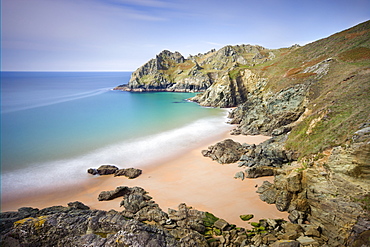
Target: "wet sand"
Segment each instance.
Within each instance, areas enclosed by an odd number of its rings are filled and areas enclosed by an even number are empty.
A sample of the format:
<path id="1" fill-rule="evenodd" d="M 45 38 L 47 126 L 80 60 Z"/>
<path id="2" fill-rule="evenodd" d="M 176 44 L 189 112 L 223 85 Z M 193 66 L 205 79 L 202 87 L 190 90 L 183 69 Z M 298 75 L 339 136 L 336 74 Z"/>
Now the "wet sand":
<path id="1" fill-rule="evenodd" d="M 244 170 L 235 164 L 228 164 L 222 165 L 208 158 L 202 156 L 201 151 L 219 141 L 230 138 L 241 143 L 257 144 L 269 138 L 262 136 L 233 136 L 228 133 L 224 133 L 212 137 L 196 149 L 190 150 L 179 156 L 170 158 L 141 168 L 144 174 L 135 179 L 128 179 L 124 177 L 102 176 L 93 176 L 85 183 L 78 186 L 64 187 L 49 193 L 35 194 L 12 200 L 2 200 L 2 211 L 11 211 L 26 206 L 41 208 L 58 205 L 66 206 L 68 202 L 80 201 L 94 209 L 111 210 L 109 209 L 122 210 L 119 206 L 121 198 L 110 201 L 98 202 L 97 197 L 102 190 L 113 190 L 118 186 L 138 186 L 144 188 L 158 205 L 165 211 L 169 208 L 176 209 L 181 202 L 199 210 L 211 212 L 218 217 L 238 226 L 246 227 L 247 223 L 240 220 L 239 215 L 244 214 L 253 214 L 255 218 L 250 221 L 256 221 L 262 218 L 282 218 L 287 219 L 287 213 L 278 211 L 274 205 L 270 205 L 260 200 L 256 190 L 265 180 L 271 181 L 273 177 L 265 177 L 254 179 L 247 179 L 243 181 L 234 178 L 235 173 Z"/>

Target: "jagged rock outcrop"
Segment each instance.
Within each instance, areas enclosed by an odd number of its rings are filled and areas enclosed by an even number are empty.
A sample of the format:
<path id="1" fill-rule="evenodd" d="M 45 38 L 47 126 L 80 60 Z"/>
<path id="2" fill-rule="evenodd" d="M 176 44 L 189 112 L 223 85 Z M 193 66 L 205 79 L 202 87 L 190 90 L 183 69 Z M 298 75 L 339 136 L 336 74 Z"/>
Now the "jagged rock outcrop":
<path id="1" fill-rule="evenodd" d="M 114 88 L 117 90 L 134 91 L 138 92 L 147 91 L 191 92 L 202 92 L 215 83 L 228 85 L 230 82 L 226 80 L 229 76 L 229 71 L 238 66 L 250 66 L 270 60 L 274 57 L 273 52 L 260 46 L 244 45 L 226 46 L 217 51 L 213 50 L 204 54 L 200 54 L 184 59 L 182 55 L 177 52 L 163 51 L 154 58 L 142 66 L 133 73 L 129 82 Z M 244 92 L 241 86 L 242 82 L 232 79 L 230 88 L 231 102 L 215 104 L 216 100 L 207 103 L 208 105 L 224 107 L 234 106 L 244 100 Z M 229 95 L 225 95 L 222 99 L 226 101 Z M 201 104 L 206 105 L 206 103 Z"/>
<path id="2" fill-rule="evenodd" d="M 263 201 L 272 204 L 276 204 L 277 209 L 281 211 L 287 211 L 290 213 L 289 218 L 293 223 L 301 224 L 307 221 L 319 228 L 321 233 L 329 246 L 341 246 L 348 245 L 352 246 L 357 238 L 361 238 L 370 234 L 369 208 L 370 187 L 369 182 L 370 167 L 369 163 L 370 157 L 370 148 L 369 137 L 365 139 L 356 137 L 360 133 L 366 133 L 366 127 L 354 134 L 353 140 L 359 140 L 359 142 L 354 141 L 346 147 L 338 146 L 323 154 L 316 155 L 311 159 L 298 162 L 294 162 L 290 165 L 284 166 L 275 177 L 273 185 L 266 181 L 257 191 Z M 311 235 L 318 235 L 313 230 Z"/>
<path id="3" fill-rule="evenodd" d="M 275 219 L 259 220 L 259 222 L 251 222 L 252 229 L 248 230 L 232 225 L 210 213 L 196 210 L 183 203 L 179 205 L 177 210 L 171 209 L 166 213 L 159 208 L 144 189 L 137 187 L 132 188 L 126 187 L 126 192 L 121 203 L 124 208 L 123 212 L 94 210 L 79 202 L 68 203 L 69 207 L 56 206 L 40 210 L 33 208 L 22 208 L 15 212 L 1 213 L 1 246 L 8 246 L 141 246 L 177 246 L 181 247 L 194 246 L 230 246 L 235 247 L 279 243 L 279 239 L 286 239 L 281 237 L 291 232 L 292 226 L 283 220 Z M 317 234 L 314 229 L 302 231 L 296 236 L 305 241 L 313 234 Z M 243 215 L 243 218 L 250 220 L 253 215 Z"/>
<path id="4" fill-rule="evenodd" d="M 276 94 L 269 94 L 262 97 L 258 94 L 255 94 L 247 99 L 245 103 L 241 104 L 230 113 L 229 117 L 232 118 L 231 124 L 238 124 L 237 128 L 232 132 L 235 134 L 242 134 L 246 135 L 251 134 L 280 135 L 290 131 L 291 128 L 289 124 L 294 123 L 305 111 L 305 103 L 308 88 L 304 85 L 298 85 L 282 90 Z"/>

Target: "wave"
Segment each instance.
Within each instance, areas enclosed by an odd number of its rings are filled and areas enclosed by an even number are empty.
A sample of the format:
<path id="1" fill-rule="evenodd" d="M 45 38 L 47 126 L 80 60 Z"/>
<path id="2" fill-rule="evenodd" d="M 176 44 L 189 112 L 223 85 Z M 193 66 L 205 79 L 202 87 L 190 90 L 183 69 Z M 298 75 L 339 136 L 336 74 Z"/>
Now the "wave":
<path id="1" fill-rule="evenodd" d="M 2 174 L 2 184 L 3 192 L 10 193 L 14 193 L 19 196 L 34 191 L 44 191 L 63 186 L 77 185 L 92 177 L 86 173 L 87 169 L 92 167 L 96 168 L 103 164 L 113 164 L 121 168 L 127 168 L 131 167 L 144 168 L 158 161 L 175 156 L 197 147 L 207 139 L 215 136 L 215 133 L 222 133 L 230 128 L 230 125 L 226 124 L 226 116 L 223 122 L 219 117 L 211 117 L 198 120 L 183 127 L 171 130 L 154 135 L 124 141 L 120 143 L 96 150 L 84 155 L 70 159 L 48 162 L 40 164 L 33 164 L 26 168 Z"/>
<path id="2" fill-rule="evenodd" d="M 12 106 L 2 105 L 2 113 L 8 113 L 36 108 L 48 106 L 52 105 L 80 99 L 94 96 L 102 94 L 111 90 L 111 88 L 99 88 L 101 89 L 97 89 L 89 91 L 73 94 L 69 95 L 65 95 L 48 99 L 47 98 L 47 102 L 37 102 L 33 103 L 25 102 L 20 106 L 14 105 Z"/>

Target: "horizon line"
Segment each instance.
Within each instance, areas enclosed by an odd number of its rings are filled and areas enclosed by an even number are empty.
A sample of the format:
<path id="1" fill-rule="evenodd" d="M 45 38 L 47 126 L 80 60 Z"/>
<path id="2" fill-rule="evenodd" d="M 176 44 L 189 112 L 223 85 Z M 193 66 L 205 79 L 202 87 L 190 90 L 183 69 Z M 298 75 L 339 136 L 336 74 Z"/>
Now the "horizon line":
<path id="1" fill-rule="evenodd" d="M 0 70 L 0 72 L 134 72 L 134 70 Z"/>

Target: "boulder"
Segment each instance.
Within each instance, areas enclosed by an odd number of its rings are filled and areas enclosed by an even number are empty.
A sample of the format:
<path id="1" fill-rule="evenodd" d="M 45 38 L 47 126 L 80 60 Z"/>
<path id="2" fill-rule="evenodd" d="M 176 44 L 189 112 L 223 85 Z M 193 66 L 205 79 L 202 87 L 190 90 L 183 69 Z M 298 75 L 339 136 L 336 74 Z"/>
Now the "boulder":
<path id="1" fill-rule="evenodd" d="M 245 176 L 244 172 L 240 171 L 236 173 L 234 177 L 236 179 L 241 178 L 239 179 L 244 180 Z"/>
<path id="2" fill-rule="evenodd" d="M 241 220 L 246 221 L 248 221 L 254 217 L 254 215 L 252 214 L 248 214 L 246 215 L 241 215 L 239 216 Z"/>
<path id="3" fill-rule="evenodd" d="M 118 169 L 119 168 L 113 165 L 101 165 L 98 169 L 90 168 L 86 171 L 90 174 L 95 175 L 110 175 L 115 173 Z"/>
<path id="4" fill-rule="evenodd" d="M 217 162 L 222 164 L 233 163 L 239 160 L 243 154 L 245 150 L 241 144 L 230 139 L 227 139 L 214 145 L 209 147 L 208 150 L 204 150 L 202 151 L 202 155 L 206 157 L 210 157 L 212 160 L 216 160 Z"/>
<path id="5" fill-rule="evenodd" d="M 117 170 L 114 174 L 114 176 L 125 176 L 129 178 L 129 179 L 133 179 L 136 178 L 142 174 L 142 170 L 134 168 L 128 168 L 126 169 L 121 169 Z"/>
<path id="6" fill-rule="evenodd" d="M 116 190 L 108 191 L 103 191 L 99 194 L 98 199 L 99 201 L 103 201 L 112 200 L 118 197 L 124 196 L 125 195 L 129 193 L 130 193 L 130 189 L 126 186 L 120 186 L 115 189 Z"/>
<path id="7" fill-rule="evenodd" d="M 217 229 L 223 230 L 229 225 L 228 222 L 227 222 L 223 219 L 219 219 L 214 223 L 214 227 L 219 228 Z"/>

